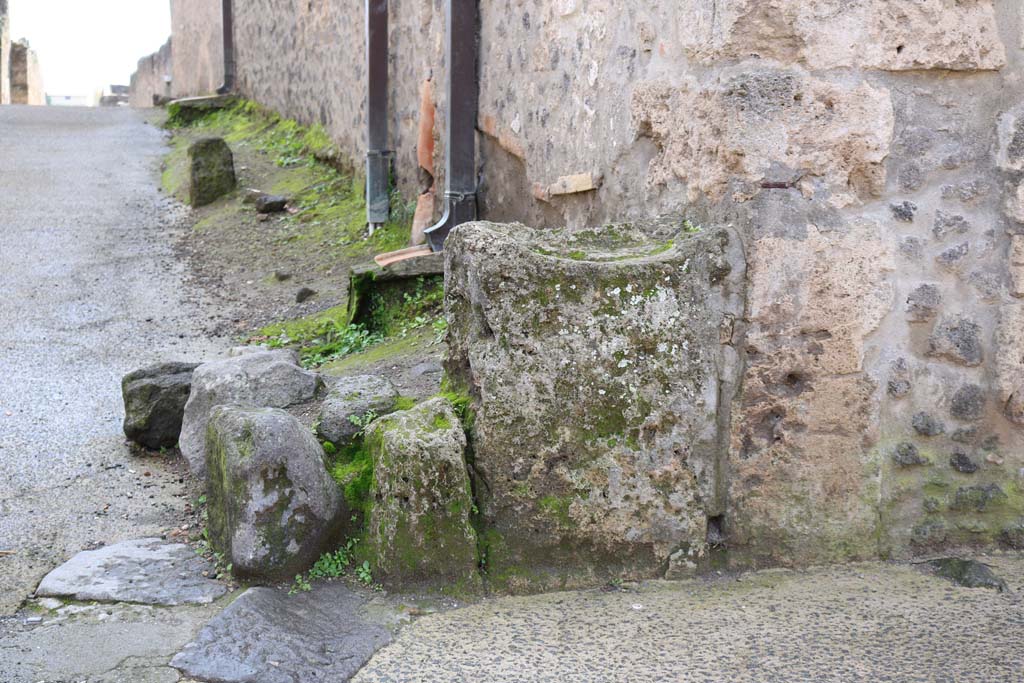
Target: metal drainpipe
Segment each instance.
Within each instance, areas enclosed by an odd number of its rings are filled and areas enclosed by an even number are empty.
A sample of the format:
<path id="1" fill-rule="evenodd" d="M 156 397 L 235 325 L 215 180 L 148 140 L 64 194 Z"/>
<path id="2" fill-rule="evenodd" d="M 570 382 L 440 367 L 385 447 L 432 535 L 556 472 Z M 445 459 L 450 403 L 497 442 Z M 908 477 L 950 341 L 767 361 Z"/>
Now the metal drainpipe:
<path id="1" fill-rule="evenodd" d="M 447 0 L 447 17 L 448 111 L 446 135 L 446 185 L 444 215 L 437 224 L 425 231 L 432 251 L 442 251 L 445 240 L 453 227 L 477 219 L 477 198 L 475 142 L 479 92 L 477 70 L 479 9 L 478 0 Z"/>
<path id="2" fill-rule="evenodd" d="M 389 182 L 391 152 L 387 150 L 388 136 L 388 0 L 366 0 L 367 71 L 367 137 L 367 218 L 371 233 L 388 220 L 390 211 Z"/>
<path id="3" fill-rule="evenodd" d="M 224 83 L 216 89 L 218 94 L 228 94 L 234 90 L 236 77 L 233 19 L 233 7 L 232 0 L 222 0 L 222 15 L 224 62 Z"/>

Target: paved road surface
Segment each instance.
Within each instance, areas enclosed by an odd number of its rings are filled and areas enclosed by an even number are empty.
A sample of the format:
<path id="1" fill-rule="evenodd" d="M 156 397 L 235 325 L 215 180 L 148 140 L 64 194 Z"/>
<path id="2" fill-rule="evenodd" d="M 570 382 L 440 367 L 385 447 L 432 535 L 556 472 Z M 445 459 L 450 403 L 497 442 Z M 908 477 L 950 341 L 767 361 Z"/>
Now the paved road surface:
<path id="1" fill-rule="evenodd" d="M 206 318 L 196 303 L 184 301 L 183 267 L 174 260 L 172 208 L 158 192 L 159 163 L 165 151 L 161 132 L 132 110 L 1 107 L 0 112 L 0 552 L 0 615 L 11 613 L 47 571 L 94 541 L 107 542 L 156 533 L 174 523 L 181 506 L 178 481 L 162 468 L 129 457 L 121 432 L 120 376 L 140 365 L 158 360 L 203 358 L 214 349 L 197 334 Z"/>

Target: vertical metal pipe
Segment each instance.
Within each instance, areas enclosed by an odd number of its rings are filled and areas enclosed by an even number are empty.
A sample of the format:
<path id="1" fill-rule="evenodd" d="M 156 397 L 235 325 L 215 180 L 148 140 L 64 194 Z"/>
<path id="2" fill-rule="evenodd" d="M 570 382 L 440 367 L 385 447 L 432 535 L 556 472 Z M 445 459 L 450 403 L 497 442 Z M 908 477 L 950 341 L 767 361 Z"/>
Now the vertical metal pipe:
<path id="1" fill-rule="evenodd" d="M 389 193 L 390 155 L 388 148 L 388 0 L 366 0 L 367 85 L 367 218 L 371 231 L 388 220 L 390 205 Z"/>
<path id="2" fill-rule="evenodd" d="M 222 18 L 224 61 L 224 82 L 217 90 L 217 94 L 227 94 L 233 91 L 235 87 L 236 75 L 234 37 L 233 4 L 232 0 L 222 0 Z"/>
<path id="3" fill-rule="evenodd" d="M 429 244 L 434 251 L 441 251 L 447 236 L 454 227 L 477 219 L 476 144 L 476 124 L 479 94 L 477 69 L 479 8 L 478 0 L 447 0 L 447 20 L 448 110 L 446 134 L 446 185 L 444 214 L 440 222 L 426 231 Z"/>

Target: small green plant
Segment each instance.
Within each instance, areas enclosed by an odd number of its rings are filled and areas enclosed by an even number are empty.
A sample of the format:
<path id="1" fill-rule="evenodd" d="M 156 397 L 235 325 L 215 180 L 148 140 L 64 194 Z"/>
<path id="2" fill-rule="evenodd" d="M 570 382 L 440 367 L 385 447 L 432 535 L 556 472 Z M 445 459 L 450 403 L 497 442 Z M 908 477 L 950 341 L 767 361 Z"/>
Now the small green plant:
<path id="1" fill-rule="evenodd" d="M 434 320 L 432 326 L 435 336 L 435 343 L 438 344 L 443 343 L 447 338 L 449 326 L 448 320 L 443 315 Z"/>
<path id="2" fill-rule="evenodd" d="M 371 567 L 369 561 L 364 561 L 361 565 L 357 566 L 355 571 L 356 577 L 361 583 L 367 586 L 371 586 L 373 583 L 373 579 Z"/>
<path id="3" fill-rule="evenodd" d="M 344 326 L 332 326 L 324 331 L 322 337 L 318 339 L 319 343 L 301 351 L 302 361 L 306 367 L 316 367 L 345 356 L 361 352 L 378 343 L 384 341 L 384 336 L 378 333 L 372 333 L 360 324 L 352 324 Z"/>
<path id="4" fill-rule="evenodd" d="M 296 575 L 295 580 L 292 586 L 289 590 L 289 595 L 294 595 L 300 592 L 309 592 L 312 588 L 310 581 L 302 574 Z"/>
<path id="5" fill-rule="evenodd" d="M 338 578 L 344 575 L 351 563 L 358 543 L 357 539 L 349 539 L 345 545 L 334 552 L 323 554 L 306 574 L 297 575 L 294 583 L 288 594 L 311 591 L 312 580 L 328 580 Z"/>
<path id="6" fill-rule="evenodd" d="M 353 425 L 359 428 L 359 431 L 356 436 L 361 436 L 370 423 L 377 419 L 378 415 L 375 411 L 371 410 L 362 415 L 353 415 L 348 418 Z"/>

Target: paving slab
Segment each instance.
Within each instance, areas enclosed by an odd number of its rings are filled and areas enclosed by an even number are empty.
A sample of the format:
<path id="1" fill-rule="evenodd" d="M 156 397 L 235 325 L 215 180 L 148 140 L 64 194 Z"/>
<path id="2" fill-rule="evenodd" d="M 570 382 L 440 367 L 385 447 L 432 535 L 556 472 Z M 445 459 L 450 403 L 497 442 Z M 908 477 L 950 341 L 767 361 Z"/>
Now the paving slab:
<path id="1" fill-rule="evenodd" d="M 311 592 L 289 596 L 286 591 L 268 588 L 250 588 L 203 628 L 198 637 L 171 660 L 171 665 L 193 679 L 221 683 L 313 683 L 319 681 L 339 683 L 349 680 L 377 650 L 391 641 L 391 633 L 385 628 L 369 621 L 361 614 L 367 600 L 338 583 L 320 584 Z"/>
<path id="2" fill-rule="evenodd" d="M 225 585 L 206 576 L 213 574 L 214 567 L 187 545 L 165 542 L 157 537 L 127 541 L 80 553 L 44 577 L 36 592 L 39 597 L 68 597 L 82 601 L 125 602 L 159 605 L 210 604 L 228 591 Z"/>

